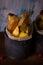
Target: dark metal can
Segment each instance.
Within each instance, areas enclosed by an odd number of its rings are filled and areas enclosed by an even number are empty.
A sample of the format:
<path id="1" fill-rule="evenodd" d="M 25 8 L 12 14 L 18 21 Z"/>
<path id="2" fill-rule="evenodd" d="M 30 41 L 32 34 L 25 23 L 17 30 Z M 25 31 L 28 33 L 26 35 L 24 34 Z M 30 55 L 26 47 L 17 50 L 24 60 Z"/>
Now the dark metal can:
<path id="1" fill-rule="evenodd" d="M 23 59 L 27 57 L 32 54 L 32 35 L 30 36 L 31 37 L 25 40 L 21 40 L 15 39 L 16 40 L 9 38 L 9 37 L 6 32 L 6 30 L 4 35 L 5 37 L 5 43 L 6 55 L 7 56 L 12 59 Z"/>
<path id="2" fill-rule="evenodd" d="M 36 21 L 36 19 L 33 23 L 34 29 L 34 39 L 35 47 L 35 51 L 38 55 L 39 54 L 41 53 L 43 56 L 43 31 L 41 31 L 37 28 Z"/>

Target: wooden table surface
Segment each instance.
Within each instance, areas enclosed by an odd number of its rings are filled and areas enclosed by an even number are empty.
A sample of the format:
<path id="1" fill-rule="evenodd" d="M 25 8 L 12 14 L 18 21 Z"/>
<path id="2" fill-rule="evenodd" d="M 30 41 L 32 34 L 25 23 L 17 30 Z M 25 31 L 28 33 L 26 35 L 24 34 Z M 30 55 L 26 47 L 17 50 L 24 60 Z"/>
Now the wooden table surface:
<path id="1" fill-rule="evenodd" d="M 23 60 L 12 60 L 7 57 L 5 57 L 5 46 L 4 45 L 5 42 L 4 42 L 5 39 L 4 39 L 4 33 L 3 32 L 0 32 L 0 58 L 2 56 L 3 57 L 3 60 L 2 61 L 0 61 L 0 65 L 43 65 L 43 58 L 39 58 L 36 54 L 34 54 L 32 56 L 30 56 L 29 57 Z M 4 57 L 5 57 L 5 58 Z"/>

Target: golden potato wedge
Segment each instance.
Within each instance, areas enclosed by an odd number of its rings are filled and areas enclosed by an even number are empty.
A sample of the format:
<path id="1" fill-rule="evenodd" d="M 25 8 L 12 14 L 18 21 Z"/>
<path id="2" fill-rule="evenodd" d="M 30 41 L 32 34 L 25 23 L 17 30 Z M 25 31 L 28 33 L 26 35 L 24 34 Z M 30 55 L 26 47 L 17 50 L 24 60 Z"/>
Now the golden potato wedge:
<path id="1" fill-rule="evenodd" d="M 19 37 L 19 30 L 18 26 L 13 30 L 12 35 L 17 37 L 18 35 Z"/>
<path id="2" fill-rule="evenodd" d="M 19 18 L 15 15 L 11 13 L 9 14 L 8 15 L 8 20 L 7 29 L 11 32 L 15 29 L 18 24 L 19 20 Z"/>
<path id="3" fill-rule="evenodd" d="M 21 32 L 19 36 L 21 38 L 27 37 L 29 35 L 27 33 Z"/>

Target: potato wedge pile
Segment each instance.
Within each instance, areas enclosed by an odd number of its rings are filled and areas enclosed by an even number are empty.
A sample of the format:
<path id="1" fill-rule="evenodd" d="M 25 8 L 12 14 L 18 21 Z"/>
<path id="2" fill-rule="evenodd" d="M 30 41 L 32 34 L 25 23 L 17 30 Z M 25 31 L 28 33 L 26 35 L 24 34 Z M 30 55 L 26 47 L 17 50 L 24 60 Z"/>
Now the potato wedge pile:
<path id="1" fill-rule="evenodd" d="M 39 30 L 43 30 L 43 10 L 42 10 L 37 18 L 37 19 L 36 23 Z"/>
<path id="2" fill-rule="evenodd" d="M 12 34 L 12 36 L 16 37 L 20 37 L 21 38 L 29 36 L 31 32 L 32 28 L 32 26 L 30 18 L 29 13 L 26 13 L 22 14 L 20 18 L 16 15 L 11 13 L 9 13 L 8 16 L 8 23 L 6 27 L 8 31 Z"/>

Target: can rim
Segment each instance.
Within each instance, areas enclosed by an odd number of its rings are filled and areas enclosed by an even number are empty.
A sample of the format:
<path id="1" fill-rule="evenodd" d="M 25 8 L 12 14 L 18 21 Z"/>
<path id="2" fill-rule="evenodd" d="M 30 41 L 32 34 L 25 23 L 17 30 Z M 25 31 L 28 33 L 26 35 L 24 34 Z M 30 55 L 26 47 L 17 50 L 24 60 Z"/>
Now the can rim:
<path id="1" fill-rule="evenodd" d="M 11 34 L 7 29 L 6 27 L 6 33 L 10 39 L 19 41 L 23 41 L 28 40 L 32 38 L 32 33 L 31 35 L 24 38 L 15 37 L 11 35 Z"/>

